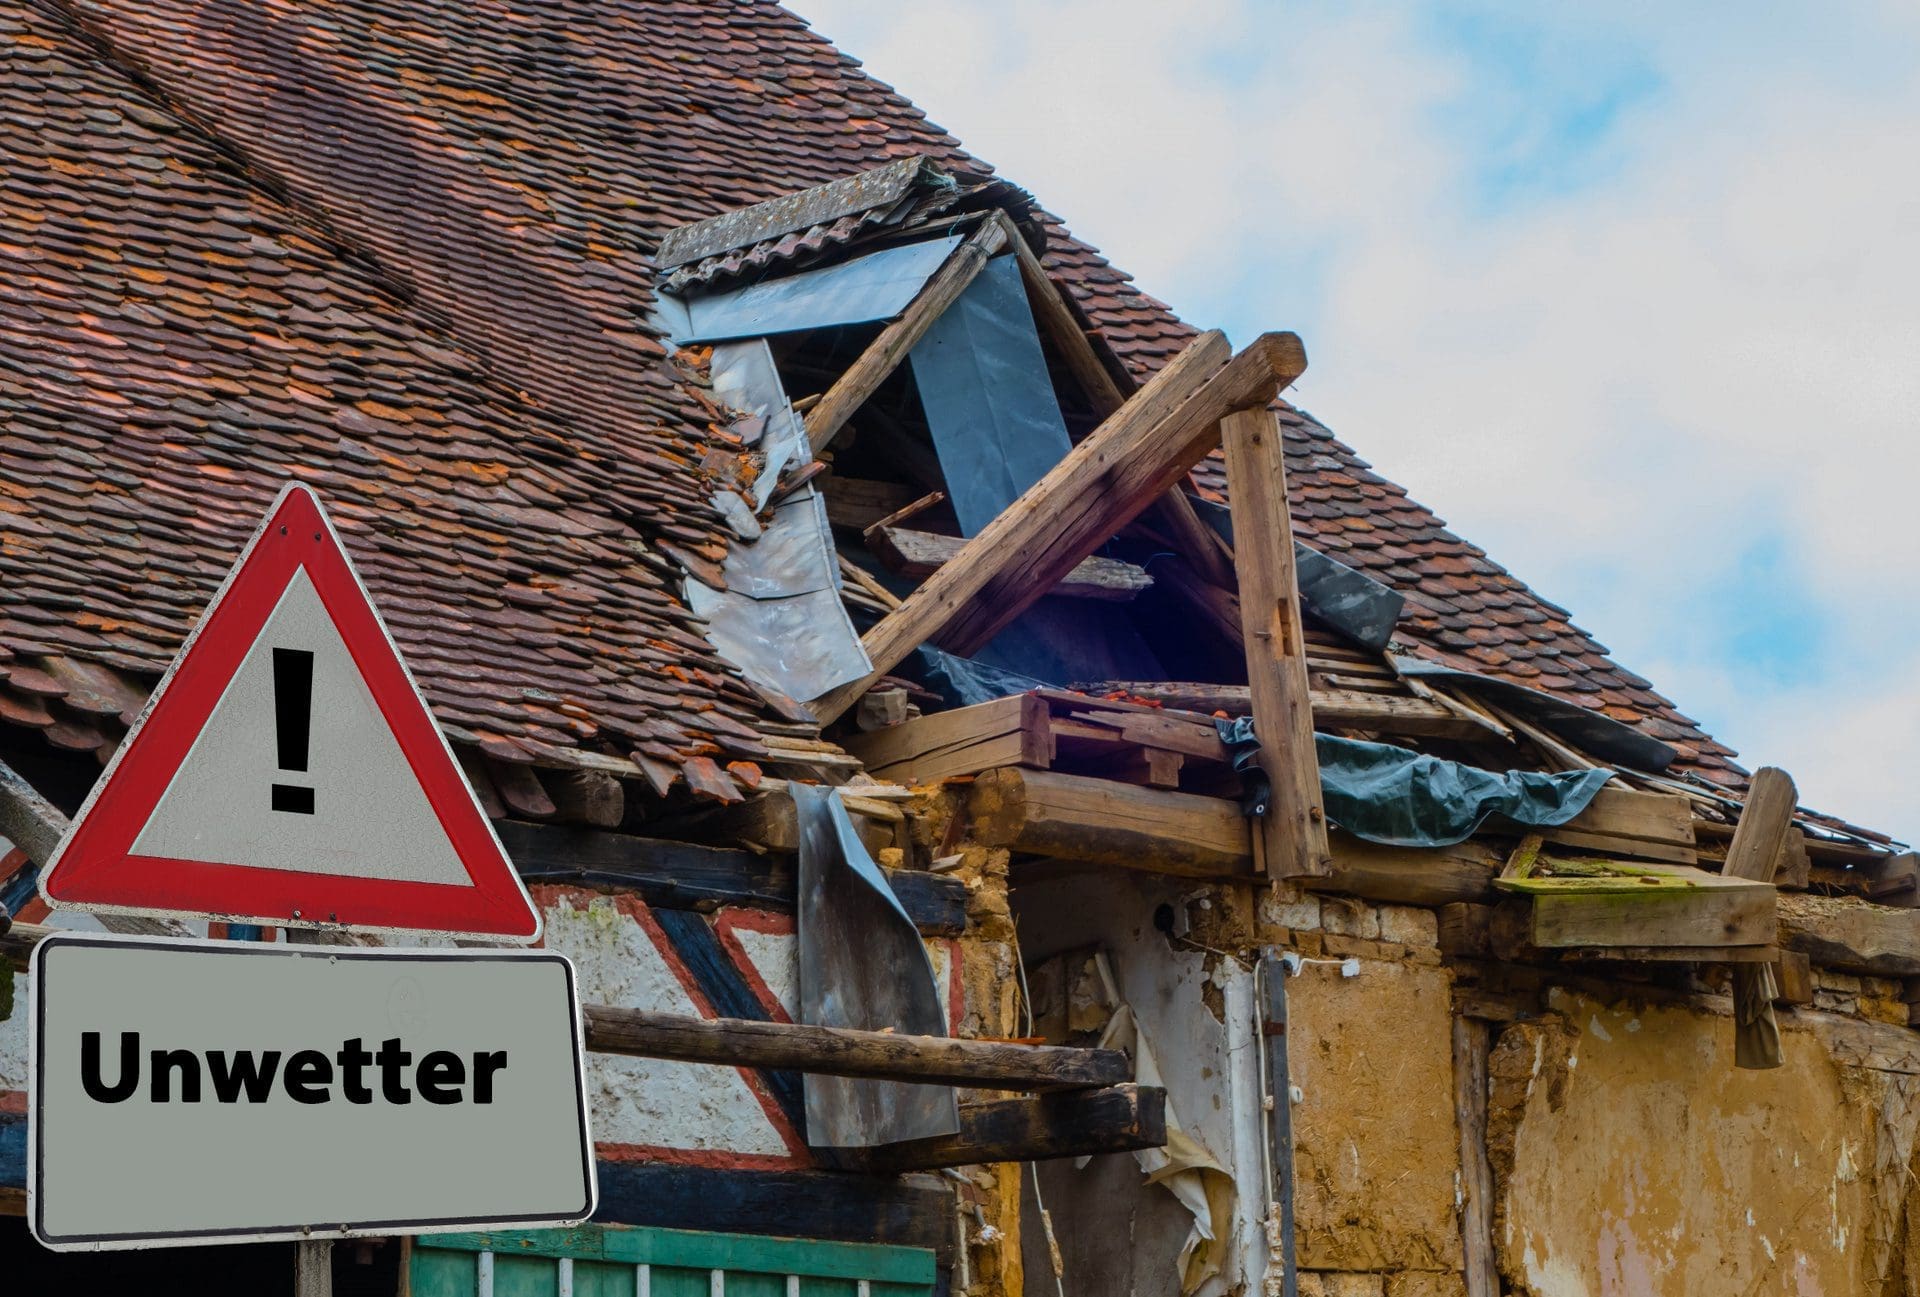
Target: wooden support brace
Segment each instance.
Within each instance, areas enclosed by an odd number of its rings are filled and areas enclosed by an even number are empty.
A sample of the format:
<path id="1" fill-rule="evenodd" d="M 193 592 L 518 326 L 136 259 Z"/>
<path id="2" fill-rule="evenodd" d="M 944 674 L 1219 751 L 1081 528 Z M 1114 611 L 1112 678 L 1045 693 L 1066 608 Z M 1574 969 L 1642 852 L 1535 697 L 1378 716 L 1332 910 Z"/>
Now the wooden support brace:
<path id="1" fill-rule="evenodd" d="M 1313 720 L 1287 494 L 1282 433 L 1278 418 L 1269 408 L 1237 410 L 1221 422 L 1237 548 L 1236 554 L 1254 728 L 1261 741 L 1259 759 L 1272 784 L 1271 805 L 1254 827 L 1258 855 L 1269 874 L 1279 879 L 1328 874 L 1332 868 L 1313 734 Z"/>
<path id="2" fill-rule="evenodd" d="M 966 1165 L 1035 1161 L 1163 1147 L 1167 1141 L 1164 1089 L 1130 1084 L 962 1106 L 959 1110 L 960 1130 L 955 1135 L 910 1141 L 858 1150 L 839 1150 L 837 1156 L 848 1168 L 875 1173 L 897 1173 Z"/>
<path id="3" fill-rule="evenodd" d="M 1769 766 L 1755 774 L 1722 870 L 1727 876 L 1771 883 L 1794 812 L 1797 796 L 1793 781 L 1785 772 Z M 1771 966 L 1763 964 L 1736 965 L 1733 974 L 1736 1032 L 1736 1066 L 1747 1069 L 1780 1068 L 1784 1061 L 1774 1003 L 1778 993 Z"/>
<path id="4" fill-rule="evenodd" d="M 1043 1092 L 1096 1089 L 1132 1081 L 1132 1062 L 1122 1051 L 1044 1046 L 867 1031 L 778 1022 L 700 1017 L 629 1008 L 582 1004 L 587 1049 L 592 1052 L 678 1061 L 976 1088 Z M 55 930 L 40 924 L 17 924 L 0 937 L 0 956 L 12 967 L 25 968 L 35 945 Z M 314 945 L 330 933 L 301 933 Z"/>
<path id="5" fill-rule="evenodd" d="M 980 845 L 1010 848 L 1016 852 L 1186 877 L 1245 878 L 1252 874 L 1248 825 L 1235 803 L 1211 797 L 1118 784 L 1102 779 L 1026 769 L 1004 768 L 984 772 L 975 779 L 970 796 L 970 834 Z"/>
<path id="6" fill-rule="evenodd" d="M 1486 1021 L 1460 1015 L 1453 1020 L 1453 1052 L 1456 1114 L 1459 1132 L 1461 1165 L 1460 1208 L 1466 1297 L 1501 1297 L 1495 1257 L 1493 1179 L 1487 1152 L 1487 1130 L 1491 1029 Z"/>
<path id="7" fill-rule="evenodd" d="M 961 295 L 992 257 L 1006 246 L 1007 229 L 998 222 L 987 221 L 941 265 L 899 317 L 891 321 L 805 416 L 809 444 L 816 459 L 825 450 L 853 414 L 866 402 L 952 303 Z"/>
<path id="8" fill-rule="evenodd" d="M 873 683 L 924 641 L 964 654 L 978 649 L 1052 588 L 1072 568 L 1139 515 L 1217 444 L 1220 420 L 1235 411 L 1262 406 L 1306 368 L 1298 338 L 1290 334 L 1267 334 L 1223 366 L 1224 337 L 1214 331 L 1198 338 L 1038 482 L 971 539 L 961 551 L 862 638 L 874 668 L 868 676 L 825 694 L 812 705 L 822 724 L 837 718 Z"/>
<path id="9" fill-rule="evenodd" d="M 1099 1088 L 1132 1080 L 1132 1062 L 1121 1051 L 1039 1046 L 835 1028 L 801 1024 L 700 1017 L 597 1005 L 583 1005 L 587 1048 L 596 1053 L 975 1088 L 1042 1091 Z"/>

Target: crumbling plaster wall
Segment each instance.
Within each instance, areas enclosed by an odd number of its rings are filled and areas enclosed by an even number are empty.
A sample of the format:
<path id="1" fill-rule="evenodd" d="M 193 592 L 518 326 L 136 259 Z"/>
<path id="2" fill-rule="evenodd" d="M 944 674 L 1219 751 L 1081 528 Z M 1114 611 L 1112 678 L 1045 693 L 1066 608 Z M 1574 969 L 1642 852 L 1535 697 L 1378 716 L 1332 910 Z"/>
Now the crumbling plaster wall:
<path id="1" fill-rule="evenodd" d="M 1302 956 L 1300 972 L 1287 980 L 1289 1068 L 1298 1099 L 1293 1103 L 1296 1255 L 1303 1297 L 1458 1297 L 1464 1293 L 1458 1207 L 1459 1136 L 1453 1097 L 1451 979 L 1438 952 L 1436 917 L 1428 910 L 1314 895 L 1283 887 L 1263 893 L 1258 909 L 1261 942 Z"/>
<path id="2" fill-rule="evenodd" d="M 1733 1068 L 1731 1020 L 1694 1005 L 1607 1004 L 1555 991 L 1548 1017 L 1509 1025 L 1497 1036 L 1490 1062 L 1489 1148 L 1496 1176 L 1496 1257 L 1511 1291 L 1529 1297 L 1690 1297 L 1702 1294 L 1783 1294 L 1818 1297 L 1882 1293 L 1895 1275 L 1920 1098 L 1920 1077 L 1887 1068 L 1837 1062 L 1819 1014 L 1788 1015 L 1784 1025 L 1785 1067 L 1759 1072 Z"/>

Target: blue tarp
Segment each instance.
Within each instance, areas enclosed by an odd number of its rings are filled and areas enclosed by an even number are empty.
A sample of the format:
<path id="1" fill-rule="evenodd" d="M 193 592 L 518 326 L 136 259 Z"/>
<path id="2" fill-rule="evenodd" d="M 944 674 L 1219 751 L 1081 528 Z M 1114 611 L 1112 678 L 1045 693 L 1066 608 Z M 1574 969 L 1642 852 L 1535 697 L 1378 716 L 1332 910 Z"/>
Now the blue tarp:
<path id="1" fill-rule="evenodd" d="M 1559 827 L 1579 815 L 1613 775 L 1607 768 L 1554 774 L 1531 771 L 1490 771 L 1384 744 L 1315 735 L 1324 807 L 1330 822 L 1359 838 L 1388 845 L 1429 848 L 1453 845 L 1471 838 L 1487 820 L 1497 817 L 1526 828 Z M 1250 788 L 1242 803 L 1250 813 L 1265 813 L 1265 781 L 1250 758 L 1258 749 L 1250 718 L 1215 722 Z"/>
<path id="2" fill-rule="evenodd" d="M 1072 448 L 1014 256 L 992 259 L 908 354 L 946 487 L 963 536 L 972 537 L 1062 460 Z"/>

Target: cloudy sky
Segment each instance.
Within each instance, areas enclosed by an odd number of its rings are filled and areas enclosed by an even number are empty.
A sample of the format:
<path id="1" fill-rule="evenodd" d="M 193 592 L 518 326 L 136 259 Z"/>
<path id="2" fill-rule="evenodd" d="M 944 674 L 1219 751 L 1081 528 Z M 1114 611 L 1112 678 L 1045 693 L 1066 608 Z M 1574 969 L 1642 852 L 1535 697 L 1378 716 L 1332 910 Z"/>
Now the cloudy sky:
<path id="1" fill-rule="evenodd" d="M 1294 395 L 1370 461 L 1540 590 L 1732 747 L 1795 774 L 1806 803 L 1920 840 L 1920 306 L 1920 7 L 1908 5 L 1404 3 L 1214 0 L 789 0 L 822 31 L 1052 209 L 1188 319 L 1242 339 L 1276 326 L 1301 332 L 1313 365 Z"/>

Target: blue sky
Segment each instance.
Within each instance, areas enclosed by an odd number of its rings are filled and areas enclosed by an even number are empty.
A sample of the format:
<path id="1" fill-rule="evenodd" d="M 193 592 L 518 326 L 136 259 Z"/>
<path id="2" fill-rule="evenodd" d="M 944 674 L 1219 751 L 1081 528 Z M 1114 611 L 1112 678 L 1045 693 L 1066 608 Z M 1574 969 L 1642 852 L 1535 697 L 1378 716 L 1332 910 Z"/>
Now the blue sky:
<path id="1" fill-rule="evenodd" d="M 795 0 L 802 14 L 1193 321 L 1245 338 L 1267 327 L 1300 331 L 1313 364 L 1294 394 L 1366 457 L 1551 599 L 1753 764 L 1779 764 L 1795 775 L 1808 802 L 1915 840 L 1920 831 L 1920 541 L 1913 503 L 1920 470 L 1920 312 L 1920 9 L 1894 4 L 1540 6 L 1504 0 L 1351 4 L 1115 0 Z"/>

